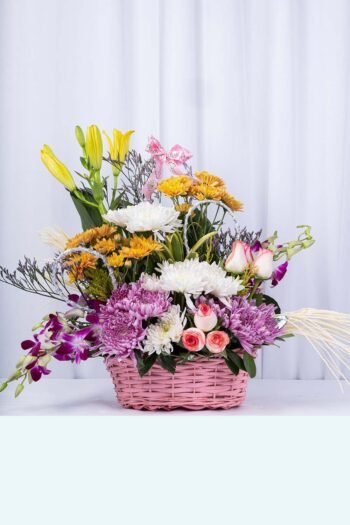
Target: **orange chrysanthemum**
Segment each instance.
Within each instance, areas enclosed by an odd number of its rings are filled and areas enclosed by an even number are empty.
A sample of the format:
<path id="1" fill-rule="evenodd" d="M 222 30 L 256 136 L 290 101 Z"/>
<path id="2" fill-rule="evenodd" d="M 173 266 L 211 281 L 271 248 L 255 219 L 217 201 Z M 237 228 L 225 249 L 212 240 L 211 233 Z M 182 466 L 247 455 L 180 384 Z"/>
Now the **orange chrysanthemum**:
<path id="1" fill-rule="evenodd" d="M 162 250 L 162 245 L 156 241 L 151 237 L 146 238 L 146 237 L 134 235 L 129 241 L 129 246 L 123 247 L 120 253 L 126 259 L 135 258 L 139 259 L 145 257 L 153 252 L 156 252 Z"/>
<path id="2" fill-rule="evenodd" d="M 175 210 L 181 213 L 187 213 L 191 207 L 191 204 L 186 202 L 183 203 L 175 205 Z"/>
<path id="3" fill-rule="evenodd" d="M 69 275 L 68 274 L 70 283 L 81 280 L 84 280 L 85 276 L 85 271 L 89 269 L 95 269 L 97 261 L 96 257 L 89 253 L 83 252 L 69 256 L 69 258 L 66 262 L 66 265 L 70 268 Z"/>
<path id="4" fill-rule="evenodd" d="M 159 182 L 157 186 L 158 191 L 170 197 L 184 196 L 187 195 L 189 190 L 193 184 L 193 180 L 189 176 L 183 175 L 176 175 L 171 177 L 170 177 Z"/>
<path id="5" fill-rule="evenodd" d="M 110 239 L 102 238 L 104 239 L 99 240 L 95 243 L 93 247 L 94 249 L 102 254 L 108 254 L 114 251 L 116 247 L 116 243 L 114 239 Z"/>
<path id="6" fill-rule="evenodd" d="M 105 224 L 95 228 L 89 229 L 76 235 L 67 241 L 66 249 L 80 246 L 85 245 L 89 245 L 95 242 L 99 239 L 111 237 L 116 233 L 116 227 Z"/>
<path id="7" fill-rule="evenodd" d="M 195 178 L 202 183 L 212 187 L 223 188 L 225 188 L 225 182 L 219 177 L 206 171 L 203 171 L 199 172 L 195 172 Z"/>
<path id="8" fill-rule="evenodd" d="M 220 200 L 223 192 L 222 188 L 214 186 L 210 186 L 204 183 L 200 183 L 192 186 L 190 192 L 191 196 L 195 197 L 198 200 L 203 200 L 207 199 L 214 200 Z"/>
<path id="9" fill-rule="evenodd" d="M 119 253 L 120 254 L 115 253 L 106 258 L 108 263 L 111 267 L 119 267 L 124 266 L 124 264 L 125 258 L 123 254 Z"/>
<path id="10" fill-rule="evenodd" d="M 239 201 L 233 196 L 227 192 L 226 191 L 222 193 L 221 200 L 221 201 L 228 206 L 231 210 L 236 211 L 242 211 L 243 209 L 243 203 Z"/>

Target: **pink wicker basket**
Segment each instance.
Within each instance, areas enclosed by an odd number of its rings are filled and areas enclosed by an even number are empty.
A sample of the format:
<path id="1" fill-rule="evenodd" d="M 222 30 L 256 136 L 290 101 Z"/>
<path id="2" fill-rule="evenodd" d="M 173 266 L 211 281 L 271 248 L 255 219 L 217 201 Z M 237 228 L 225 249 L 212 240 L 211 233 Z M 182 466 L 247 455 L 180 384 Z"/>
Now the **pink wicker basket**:
<path id="1" fill-rule="evenodd" d="M 175 374 L 171 374 L 156 363 L 142 379 L 130 358 L 120 362 L 113 358 L 107 358 L 106 363 L 107 368 L 111 375 L 119 402 L 122 406 L 139 410 L 172 410 L 178 408 L 183 408 L 191 410 L 214 409 L 227 409 L 240 406 L 245 399 L 248 376 L 246 372 L 240 371 L 237 376 L 233 375 L 221 357 L 208 359 L 200 357 L 177 366 Z"/>

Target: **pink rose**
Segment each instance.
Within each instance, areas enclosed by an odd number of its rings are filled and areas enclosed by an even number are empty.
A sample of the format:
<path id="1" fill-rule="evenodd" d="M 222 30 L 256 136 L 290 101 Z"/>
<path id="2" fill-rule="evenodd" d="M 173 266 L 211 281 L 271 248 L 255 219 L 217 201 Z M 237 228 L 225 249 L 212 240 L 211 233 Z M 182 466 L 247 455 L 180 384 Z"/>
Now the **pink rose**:
<path id="1" fill-rule="evenodd" d="M 273 252 L 268 249 L 260 249 L 255 256 L 254 265 L 256 276 L 261 279 L 269 279 L 273 272 Z"/>
<path id="2" fill-rule="evenodd" d="M 181 340 L 183 345 L 188 351 L 193 352 L 197 352 L 201 350 L 205 345 L 205 335 L 203 331 L 198 328 L 190 328 L 185 330 L 182 334 Z"/>
<path id="3" fill-rule="evenodd" d="M 201 303 L 198 307 L 198 309 L 194 316 L 194 322 L 196 327 L 205 332 L 209 332 L 211 330 L 216 326 L 217 322 L 217 316 L 213 310 L 211 306 L 205 303 Z"/>
<path id="4" fill-rule="evenodd" d="M 223 352 L 230 341 L 230 339 L 227 333 L 223 331 L 213 331 L 208 334 L 207 335 L 206 342 L 206 346 L 210 352 L 217 354 Z"/>
<path id="5" fill-rule="evenodd" d="M 251 251 L 250 246 L 242 241 L 237 240 L 233 242 L 232 246 L 232 250 L 230 254 L 227 258 L 225 264 L 225 269 L 228 271 L 239 274 L 243 272 L 252 261 L 253 260 Z"/>

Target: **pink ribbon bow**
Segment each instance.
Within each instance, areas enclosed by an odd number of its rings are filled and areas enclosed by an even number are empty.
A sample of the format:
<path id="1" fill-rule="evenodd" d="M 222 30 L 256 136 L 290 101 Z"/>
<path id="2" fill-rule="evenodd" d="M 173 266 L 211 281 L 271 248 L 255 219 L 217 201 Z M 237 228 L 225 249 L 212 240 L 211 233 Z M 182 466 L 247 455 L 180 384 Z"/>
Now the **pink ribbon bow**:
<path id="1" fill-rule="evenodd" d="M 163 168 L 164 164 L 167 164 L 172 172 L 178 175 L 182 173 L 181 167 L 192 157 L 191 152 L 178 144 L 174 145 L 168 152 L 165 150 L 157 139 L 151 136 L 148 143 L 146 150 L 152 157 L 155 162 L 155 166 L 149 178 L 142 189 L 143 194 L 148 201 L 150 199 L 156 188 L 158 182 L 163 176 Z"/>

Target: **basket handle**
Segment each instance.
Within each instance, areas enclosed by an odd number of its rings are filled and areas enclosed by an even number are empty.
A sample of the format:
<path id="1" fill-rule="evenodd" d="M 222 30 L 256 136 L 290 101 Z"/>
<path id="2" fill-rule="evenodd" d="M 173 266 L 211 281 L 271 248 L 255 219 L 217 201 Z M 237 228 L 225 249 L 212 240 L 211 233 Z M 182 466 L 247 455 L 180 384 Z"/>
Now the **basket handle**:
<path id="1" fill-rule="evenodd" d="M 112 267 L 108 263 L 106 257 L 100 253 L 94 250 L 88 248 L 82 247 L 77 247 L 68 249 L 58 255 L 55 259 L 52 266 L 52 284 L 55 290 L 60 297 L 62 299 L 66 301 L 67 299 L 66 295 L 61 290 L 57 276 L 58 271 L 62 264 L 63 259 L 68 255 L 72 253 L 76 253 L 85 252 L 90 254 L 101 260 L 102 260 L 108 271 L 108 273 L 112 283 L 113 289 L 117 288 L 118 284 L 116 279 Z"/>
<path id="2" fill-rule="evenodd" d="M 188 222 L 191 215 L 194 210 L 201 206 L 205 204 L 214 204 L 223 208 L 230 214 L 238 230 L 241 230 L 238 222 L 234 215 L 233 211 L 225 204 L 220 201 L 211 200 L 207 199 L 198 202 L 191 207 L 185 215 L 183 233 L 183 239 L 187 255 L 191 250 L 189 246 L 187 233 L 188 227 Z"/>

